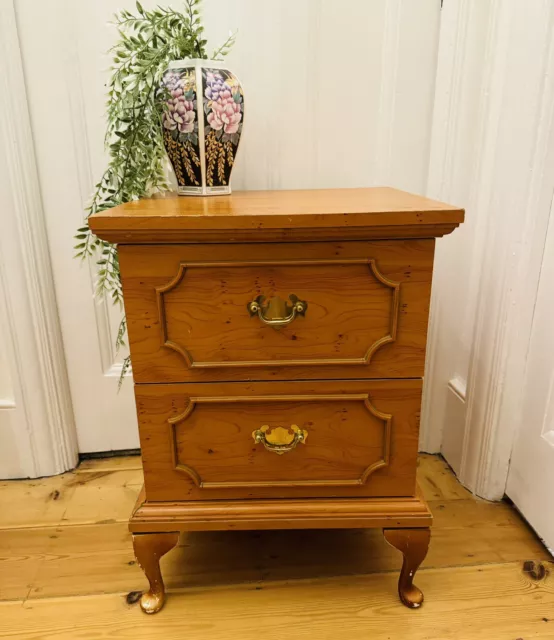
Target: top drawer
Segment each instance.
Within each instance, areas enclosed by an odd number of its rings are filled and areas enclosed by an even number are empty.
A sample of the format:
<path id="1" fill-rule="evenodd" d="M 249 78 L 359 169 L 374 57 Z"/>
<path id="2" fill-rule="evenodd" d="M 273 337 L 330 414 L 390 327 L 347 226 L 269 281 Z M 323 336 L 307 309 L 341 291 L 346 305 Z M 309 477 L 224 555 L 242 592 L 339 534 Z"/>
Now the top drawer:
<path id="1" fill-rule="evenodd" d="M 423 375 L 434 245 L 434 239 L 334 243 L 307 243 L 180 245 L 119 245 L 119 253 L 135 382 L 159 382 L 416 377 Z"/>

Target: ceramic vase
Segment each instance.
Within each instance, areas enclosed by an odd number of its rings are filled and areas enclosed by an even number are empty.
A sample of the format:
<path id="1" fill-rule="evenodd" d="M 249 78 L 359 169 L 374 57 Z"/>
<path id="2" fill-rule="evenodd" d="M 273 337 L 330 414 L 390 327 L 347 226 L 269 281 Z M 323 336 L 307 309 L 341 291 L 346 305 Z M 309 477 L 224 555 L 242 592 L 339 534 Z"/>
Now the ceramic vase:
<path id="1" fill-rule="evenodd" d="M 223 62 L 200 59 L 188 59 L 173 61 L 163 76 L 162 85 L 166 94 L 166 108 L 163 118 L 163 134 L 165 146 L 176 175 L 179 195 L 218 195 L 231 193 L 230 181 L 241 136 L 244 116 L 244 103 L 242 86 L 236 77 Z"/>

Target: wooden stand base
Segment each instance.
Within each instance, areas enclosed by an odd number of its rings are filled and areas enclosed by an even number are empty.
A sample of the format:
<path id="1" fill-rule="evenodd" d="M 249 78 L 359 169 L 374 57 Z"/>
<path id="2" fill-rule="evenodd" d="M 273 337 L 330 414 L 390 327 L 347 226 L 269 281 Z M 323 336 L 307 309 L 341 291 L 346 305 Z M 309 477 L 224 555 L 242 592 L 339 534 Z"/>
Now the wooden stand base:
<path id="1" fill-rule="evenodd" d="M 404 558 L 398 585 L 399 596 L 403 604 L 410 608 L 419 608 L 423 601 L 423 594 L 413 583 L 414 575 L 427 554 L 432 516 L 426 503 L 419 492 L 412 498 L 361 498 L 262 500 L 241 501 L 147 502 L 142 491 L 129 522 L 129 529 L 132 533 L 135 555 L 150 584 L 150 590 L 141 597 L 141 608 L 146 613 L 156 613 L 162 608 L 165 600 L 165 591 L 159 564 L 160 558 L 177 545 L 180 531 L 330 528 L 383 528 L 385 540 L 403 554 Z"/>
<path id="2" fill-rule="evenodd" d="M 149 582 L 150 587 L 149 591 L 141 596 L 140 603 L 141 609 L 148 614 L 156 613 L 163 607 L 165 600 L 165 589 L 159 563 L 162 556 L 177 545 L 179 538 L 179 532 L 164 533 L 145 533 L 133 535 L 133 543 L 135 556 L 139 565 L 144 572 Z"/>
<path id="3" fill-rule="evenodd" d="M 398 529 L 383 529 L 384 536 L 387 542 L 402 552 L 404 558 L 398 585 L 398 590 L 399 596 L 403 604 L 410 608 L 418 608 L 422 605 L 424 598 L 423 593 L 413 583 L 414 575 L 425 558 L 428 550 L 430 539 L 430 528 L 414 529 Z"/>

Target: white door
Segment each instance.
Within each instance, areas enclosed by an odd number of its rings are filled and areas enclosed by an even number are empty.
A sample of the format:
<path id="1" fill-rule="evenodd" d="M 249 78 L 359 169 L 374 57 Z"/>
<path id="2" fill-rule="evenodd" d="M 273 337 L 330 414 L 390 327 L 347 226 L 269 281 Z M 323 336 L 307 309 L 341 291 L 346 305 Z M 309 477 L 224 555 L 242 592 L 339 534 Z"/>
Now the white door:
<path id="1" fill-rule="evenodd" d="M 104 54 L 111 44 L 114 29 L 107 26 L 113 14 L 123 3 L 76 0 L 49 0 L 42 2 L 31 0 L 14 0 L 25 75 L 28 104 L 31 120 L 59 312 L 80 453 L 139 448 L 139 442 L 131 378 L 127 379 L 118 394 L 118 382 L 124 353 L 115 353 L 114 340 L 122 312 L 107 301 L 94 299 L 94 270 L 92 265 L 74 260 L 75 229 L 82 225 L 85 204 L 101 174 L 105 161 L 103 147 L 105 85 L 109 60 Z"/>
<path id="2" fill-rule="evenodd" d="M 238 29 L 237 44 L 228 61 L 245 86 L 247 113 L 244 135 L 233 179 L 234 189 L 349 187 L 387 184 L 424 194 L 426 186 L 440 10 L 439 0 L 343 0 L 285 0 L 276 3 L 257 0 L 204 0 L 203 7 L 207 38 L 213 47 L 225 40 L 230 30 Z M 109 61 L 105 54 L 113 42 L 116 30 L 107 26 L 114 12 L 122 8 L 134 10 L 135 0 L 14 0 L 35 146 L 80 449 L 85 452 L 139 447 L 131 381 L 117 394 L 117 383 L 123 354 L 114 354 L 114 336 L 121 314 L 103 301 L 93 301 L 93 278 L 88 265 L 79 265 L 73 258 L 73 233 L 82 221 L 83 207 L 105 164 L 103 145 L 105 86 Z M 160 0 L 143 0 L 144 7 L 154 7 Z M 179 2 L 161 2 L 179 8 Z"/>
<path id="3" fill-rule="evenodd" d="M 550 219 L 538 289 L 527 363 L 523 385 L 523 403 L 520 423 L 512 452 L 506 492 L 518 508 L 550 549 L 554 549 L 554 217 L 554 205 L 550 212 Z"/>

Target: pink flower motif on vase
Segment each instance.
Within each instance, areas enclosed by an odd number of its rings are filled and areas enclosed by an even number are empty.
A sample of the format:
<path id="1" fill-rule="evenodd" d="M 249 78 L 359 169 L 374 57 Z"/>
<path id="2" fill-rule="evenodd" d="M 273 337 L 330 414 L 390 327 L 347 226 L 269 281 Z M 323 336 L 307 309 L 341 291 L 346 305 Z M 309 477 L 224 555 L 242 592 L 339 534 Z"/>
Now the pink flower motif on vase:
<path id="1" fill-rule="evenodd" d="M 227 70 L 206 68 L 203 71 L 203 92 L 206 163 L 206 184 L 211 187 L 228 185 L 242 130 L 244 107 L 242 87 L 236 77 Z"/>
<path id="2" fill-rule="evenodd" d="M 200 186 L 202 182 L 200 152 L 198 132 L 196 85 L 196 73 L 194 68 L 170 69 L 163 76 L 161 89 L 166 93 L 164 113 L 162 119 L 164 143 L 180 186 Z"/>

